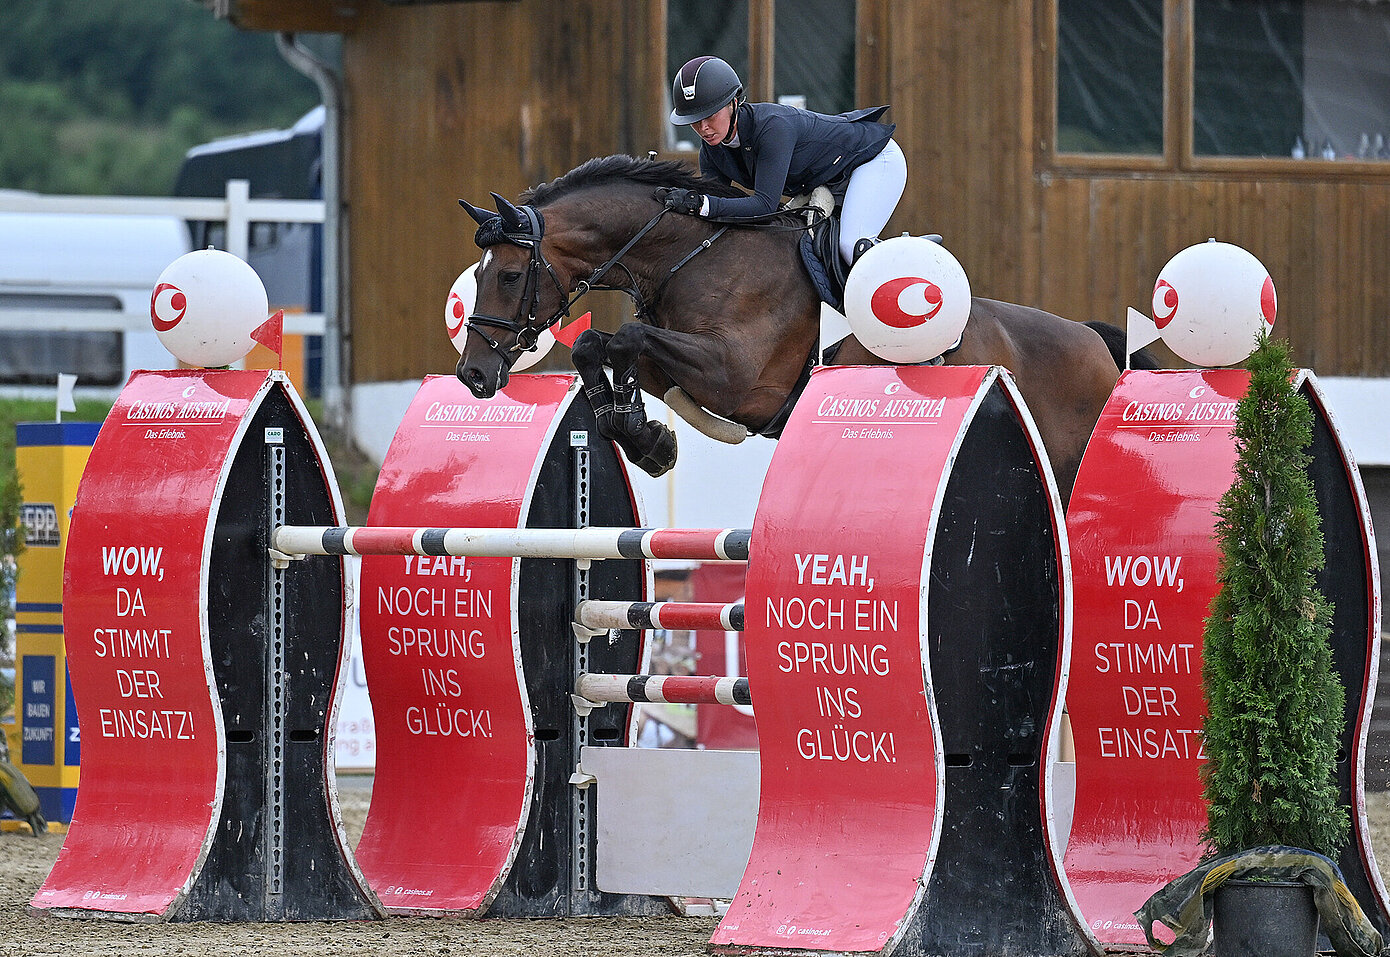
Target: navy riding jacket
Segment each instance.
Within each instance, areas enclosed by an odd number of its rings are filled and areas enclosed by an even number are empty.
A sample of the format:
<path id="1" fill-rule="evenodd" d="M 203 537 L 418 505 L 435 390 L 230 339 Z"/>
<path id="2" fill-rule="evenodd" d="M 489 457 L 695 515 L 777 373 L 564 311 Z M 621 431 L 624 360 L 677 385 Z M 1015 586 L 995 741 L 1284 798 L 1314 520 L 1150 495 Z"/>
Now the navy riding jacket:
<path id="1" fill-rule="evenodd" d="M 774 103 L 746 103 L 738 108 L 736 129 L 739 146 L 701 145 L 700 168 L 705 175 L 754 190 L 751 196 L 735 198 L 709 196 L 711 218 L 763 215 L 776 209 L 782 197 L 800 195 L 824 184 L 841 200 L 850 172 L 880 153 L 897 127 L 878 121 L 889 107 L 883 106 L 832 116 Z"/>

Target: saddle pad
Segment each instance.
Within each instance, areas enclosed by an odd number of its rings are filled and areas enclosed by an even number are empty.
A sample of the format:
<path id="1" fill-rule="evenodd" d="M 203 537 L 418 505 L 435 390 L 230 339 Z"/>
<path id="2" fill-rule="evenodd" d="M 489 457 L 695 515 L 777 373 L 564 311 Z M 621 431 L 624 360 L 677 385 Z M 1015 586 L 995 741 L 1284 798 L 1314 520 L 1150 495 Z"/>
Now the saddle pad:
<path id="1" fill-rule="evenodd" d="M 801 258 L 809 276 L 822 300 L 837 310 L 841 310 L 846 271 L 838 250 L 839 222 L 838 218 L 830 217 L 805 232 L 800 243 Z"/>

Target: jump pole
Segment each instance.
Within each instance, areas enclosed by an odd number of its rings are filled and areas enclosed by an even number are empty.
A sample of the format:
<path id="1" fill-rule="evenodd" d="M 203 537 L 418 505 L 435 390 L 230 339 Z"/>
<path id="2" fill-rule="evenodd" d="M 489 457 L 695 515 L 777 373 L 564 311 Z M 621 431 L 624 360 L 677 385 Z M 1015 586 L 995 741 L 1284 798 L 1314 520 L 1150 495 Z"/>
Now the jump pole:
<path id="1" fill-rule="evenodd" d="M 606 630 L 625 628 L 728 631 L 744 631 L 745 609 L 743 603 L 651 602 L 591 601 L 580 602 L 575 613 L 576 632 L 584 631 L 590 635 Z"/>
<path id="2" fill-rule="evenodd" d="M 437 528 L 401 527 L 329 527 L 281 526 L 273 534 L 273 548 L 287 557 L 308 555 L 501 557 L 566 560 L 653 559 L 708 561 L 747 561 L 751 533 L 745 529 L 675 529 L 590 527 L 569 529 Z"/>
<path id="3" fill-rule="evenodd" d="M 576 706 L 610 703 L 657 703 L 753 705 L 747 678 L 701 676 L 583 674 L 576 683 L 574 696 Z"/>

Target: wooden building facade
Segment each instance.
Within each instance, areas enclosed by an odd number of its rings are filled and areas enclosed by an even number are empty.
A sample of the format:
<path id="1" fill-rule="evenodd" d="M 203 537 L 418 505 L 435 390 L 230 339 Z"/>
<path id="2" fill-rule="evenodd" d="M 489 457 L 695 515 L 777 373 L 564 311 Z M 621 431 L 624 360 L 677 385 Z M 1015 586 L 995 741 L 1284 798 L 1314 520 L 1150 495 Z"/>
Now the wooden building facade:
<path id="1" fill-rule="evenodd" d="M 1035 305 L 1071 318 L 1122 322 L 1127 306 L 1148 312 L 1154 281 L 1170 256 L 1211 236 L 1251 249 L 1271 271 L 1280 298 L 1277 331 L 1292 341 L 1296 361 L 1326 376 L 1390 377 L 1390 161 L 1342 144 L 1340 159 L 1293 159 L 1282 146 L 1254 155 L 1212 155 L 1208 109 L 1213 97 L 1232 112 L 1264 110 L 1259 87 L 1231 97 L 1208 81 L 1213 68 L 1202 25 L 1269 7 L 1301 11 L 1303 3 L 1276 0 L 1088 0 L 1094 9 L 1116 10 L 1151 32 L 1124 49 L 1084 51 L 1111 57 L 1089 67 L 1101 86 L 1135 66 L 1146 76 L 1109 94 L 1118 127 L 1132 103 L 1151 103 L 1152 142 L 1108 147 L 1104 137 L 1069 141 L 1058 114 L 1094 106 L 1088 94 L 1070 100 L 1069 29 L 1090 16 L 1075 0 L 839 0 L 851 23 L 853 103 L 887 103 L 909 166 L 908 191 L 887 231 L 940 232 L 966 269 L 976 294 Z M 342 33 L 342 168 L 351 382 L 391 381 L 452 370 L 454 356 L 442 329 L 442 306 L 453 278 L 479 255 L 456 197 L 482 204 L 491 190 L 509 197 L 598 155 L 670 150 L 668 25 L 679 0 L 477 0 L 431 3 L 378 0 L 214 0 L 213 8 L 244 29 Z M 803 15 L 797 0 L 703 0 L 731 17 L 751 98 L 778 95 L 779 22 Z M 1309 7 L 1341 7 L 1379 23 L 1390 20 L 1390 3 L 1307 0 Z M 1313 26 L 1289 26 L 1295 43 L 1312 43 Z M 1124 31 L 1100 24 L 1100 39 Z"/>

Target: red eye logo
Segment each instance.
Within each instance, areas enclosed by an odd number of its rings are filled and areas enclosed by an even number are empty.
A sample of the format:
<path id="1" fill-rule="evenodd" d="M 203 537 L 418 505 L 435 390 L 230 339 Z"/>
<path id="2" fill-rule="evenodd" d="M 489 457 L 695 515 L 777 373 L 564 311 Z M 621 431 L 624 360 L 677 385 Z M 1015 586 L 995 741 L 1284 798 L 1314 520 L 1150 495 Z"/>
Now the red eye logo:
<path id="1" fill-rule="evenodd" d="M 1159 329 L 1165 328 L 1175 315 L 1178 304 L 1178 292 L 1167 280 L 1160 279 L 1156 284 L 1153 295 L 1152 308 L 1152 314 L 1155 325 Z"/>
<path id="2" fill-rule="evenodd" d="M 1276 294 L 1272 278 L 1267 275 L 1262 286 L 1261 297 L 1261 312 L 1266 325 L 1272 327 L 1275 321 L 1277 306 Z"/>
<path id="3" fill-rule="evenodd" d="M 923 325 L 938 313 L 944 303 L 941 289 L 929 280 L 917 277 L 900 277 L 882 284 L 871 296 L 870 307 L 873 314 L 882 323 L 893 328 L 905 329 Z M 904 310 L 902 301 L 907 290 L 916 286 L 922 286 L 922 300 L 926 307 L 924 313 L 910 313 Z M 909 305 L 916 304 L 909 298 Z"/>
<path id="4" fill-rule="evenodd" d="M 152 325 L 158 333 L 172 330 L 185 316 L 187 309 L 186 295 L 174 285 L 167 283 L 159 283 L 153 291 L 150 310 Z"/>
<path id="5" fill-rule="evenodd" d="M 455 338 L 461 329 L 467 316 L 467 310 L 458 292 L 451 292 L 446 305 L 446 327 L 450 339 Z"/>

